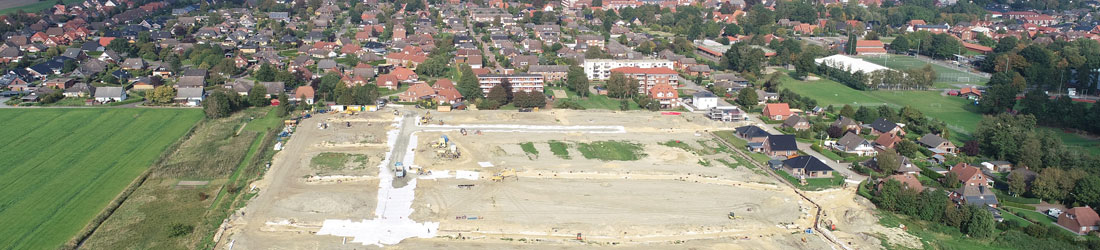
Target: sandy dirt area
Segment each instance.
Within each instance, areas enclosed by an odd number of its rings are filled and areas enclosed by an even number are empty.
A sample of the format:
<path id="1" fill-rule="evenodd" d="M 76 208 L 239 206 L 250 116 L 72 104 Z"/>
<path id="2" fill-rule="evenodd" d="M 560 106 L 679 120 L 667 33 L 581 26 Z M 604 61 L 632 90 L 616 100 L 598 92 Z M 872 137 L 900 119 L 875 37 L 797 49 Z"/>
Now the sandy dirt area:
<path id="1" fill-rule="evenodd" d="M 879 224 L 873 205 L 869 200 L 856 194 L 857 185 L 851 185 L 842 189 L 834 189 L 805 193 L 820 204 L 825 214 L 822 219 L 823 223 L 831 222 L 837 224 L 837 230 L 833 232 L 839 239 L 859 249 L 882 249 L 880 239 L 875 236 L 884 237 L 892 244 L 918 249 L 924 248 L 918 237 L 909 234 L 900 228 L 888 228 Z"/>
<path id="2" fill-rule="evenodd" d="M 566 249 L 612 246 L 625 249 L 680 248 L 709 249 L 826 249 L 833 246 L 818 235 L 801 233 L 813 223 L 812 208 L 791 189 L 747 166 L 731 168 L 721 164 L 700 165 L 700 159 L 724 155 L 703 156 L 659 143 L 680 139 L 696 147 L 715 146 L 703 131 L 731 129 L 741 124 L 712 122 L 697 114 L 670 116 L 647 112 L 573 111 L 566 110 L 523 113 L 512 111 L 465 111 L 431 114 L 434 121 L 423 125 L 405 123 L 399 139 L 418 138 L 407 142 L 415 148 L 403 157 L 415 167 L 408 178 L 417 178 L 410 220 L 439 224 L 430 238 L 409 238 L 385 248 L 408 249 Z M 253 186 L 262 191 L 225 224 L 226 232 L 219 240 L 219 249 L 372 249 L 378 246 L 353 243 L 351 237 L 316 235 L 326 220 L 371 220 L 380 201 L 378 165 L 390 152 L 385 133 L 398 130 L 392 110 L 348 116 L 327 114 L 304 120 L 283 151 L 276 154 L 271 170 Z M 577 149 L 577 144 L 612 140 L 641 144 L 644 156 L 634 161 L 607 161 L 585 158 Z M 312 157 L 323 152 L 341 152 L 368 155 L 369 167 L 321 172 L 308 166 Z M 849 209 L 869 215 L 865 205 L 854 201 L 854 190 L 837 189 L 814 193 L 830 215 Z M 857 222 L 837 222 L 861 228 L 848 234 L 837 233 L 844 239 L 866 239 L 863 233 L 881 231 L 872 220 L 860 217 Z M 441 157 L 431 145 L 445 134 L 462 155 L 456 159 Z M 568 160 L 552 154 L 548 143 L 556 140 L 568 145 Z M 878 248 L 877 239 L 852 242 L 857 249 Z M 532 142 L 538 154 L 525 153 L 519 144 Z M 475 173 L 471 179 L 454 178 L 458 172 Z M 327 129 L 318 129 L 319 122 L 333 125 Z M 493 180 L 497 174 L 505 175 L 502 181 Z M 468 127 L 467 136 L 456 131 Z M 728 219 L 729 212 L 736 213 L 736 219 Z M 422 115 L 422 111 L 401 109 Z"/>

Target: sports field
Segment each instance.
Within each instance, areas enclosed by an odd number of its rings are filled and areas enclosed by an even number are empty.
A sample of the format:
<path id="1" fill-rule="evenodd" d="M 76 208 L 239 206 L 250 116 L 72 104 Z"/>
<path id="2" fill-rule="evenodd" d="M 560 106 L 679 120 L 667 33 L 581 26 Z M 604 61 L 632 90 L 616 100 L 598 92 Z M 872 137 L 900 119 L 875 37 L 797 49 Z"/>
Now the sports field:
<path id="1" fill-rule="evenodd" d="M 943 66 L 936 64 L 932 64 L 912 56 L 898 55 L 891 54 L 882 56 L 866 56 L 860 57 L 866 61 L 885 66 L 892 69 L 903 70 L 914 68 L 919 68 L 925 65 L 931 65 L 933 69 L 937 74 L 937 78 L 933 87 L 940 88 L 953 88 L 952 84 L 973 84 L 984 85 L 989 79 L 979 75 L 966 72 L 956 69 Z"/>
<path id="2" fill-rule="evenodd" d="M 906 106 L 911 106 L 919 110 L 926 115 L 944 121 L 953 131 L 956 135 L 969 134 L 975 129 L 977 124 L 981 119 L 981 114 L 965 109 L 974 105 L 965 99 L 951 96 L 942 96 L 939 92 L 933 91 L 862 91 L 856 90 L 831 80 L 825 79 L 802 82 L 783 74 L 782 88 L 787 88 L 797 93 L 817 100 L 819 105 L 823 106 L 832 105 L 839 108 L 846 104 L 855 106 L 866 105 L 870 106 L 889 105 L 895 108 L 900 108 Z"/>
<path id="3" fill-rule="evenodd" d="M 0 14 L 16 13 L 20 10 L 30 13 L 36 12 L 53 7 L 58 2 L 54 1 L 39 1 L 17 0 L 0 0 Z M 70 4 L 82 2 L 78 0 L 63 0 L 65 4 Z"/>
<path id="4" fill-rule="evenodd" d="M 0 220 L 5 226 L 0 228 L 0 249 L 53 249 L 63 244 L 76 234 L 128 185 L 157 159 L 169 145 L 175 142 L 202 118 L 202 111 L 195 109 L 4 109 L 0 111 L 0 137 L 6 141 L 0 148 L 0 202 Z"/>

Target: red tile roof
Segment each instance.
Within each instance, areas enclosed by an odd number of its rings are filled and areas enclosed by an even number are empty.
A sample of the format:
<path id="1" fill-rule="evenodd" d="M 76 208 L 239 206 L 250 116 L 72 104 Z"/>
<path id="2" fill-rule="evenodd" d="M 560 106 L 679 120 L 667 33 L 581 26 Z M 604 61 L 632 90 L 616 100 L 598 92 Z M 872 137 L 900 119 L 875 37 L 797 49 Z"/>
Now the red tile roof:
<path id="1" fill-rule="evenodd" d="M 667 84 L 660 83 L 650 88 L 649 93 L 649 97 L 656 99 L 678 99 L 678 91 L 673 87 Z M 665 93 L 661 97 L 657 97 L 659 93 Z"/>
<path id="2" fill-rule="evenodd" d="M 765 109 L 769 111 L 769 116 L 773 116 L 777 115 L 788 116 L 792 114 L 787 103 L 767 103 Z"/>

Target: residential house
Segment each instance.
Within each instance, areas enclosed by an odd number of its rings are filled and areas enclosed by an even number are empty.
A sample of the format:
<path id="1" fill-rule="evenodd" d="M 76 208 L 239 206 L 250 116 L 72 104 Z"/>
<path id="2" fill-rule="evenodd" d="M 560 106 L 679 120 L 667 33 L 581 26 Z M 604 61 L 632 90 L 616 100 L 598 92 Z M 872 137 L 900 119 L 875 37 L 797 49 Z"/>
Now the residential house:
<path id="1" fill-rule="evenodd" d="M 782 123 L 781 127 L 789 128 L 793 129 L 797 131 L 806 130 L 810 128 L 810 124 L 808 120 L 804 117 L 799 115 L 791 115 Z"/>
<path id="2" fill-rule="evenodd" d="M 922 145 L 926 147 L 934 153 L 940 154 L 944 153 L 953 154 L 957 154 L 957 148 L 952 142 L 937 135 L 929 133 L 921 137 L 917 142 Z"/>
<path id="3" fill-rule="evenodd" d="M 72 78 L 54 78 L 56 79 L 51 79 L 44 81 L 42 85 L 46 87 L 63 90 L 73 86 L 77 82 Z"/>
<path id="4" fill-rule="evenodd" d="M 185 72 L 184 76 L 180 77 L 175 86 L 177 89 L 187 87 L 205 87 L 205 80 L 204 76 L 189 75 Z M 205 70 L 203 72 L 205 75 Z"/>
<path id="5" fill-rule="evenodd" d="M 125 90 L 121 87 L 99 87 L 95 89 L 94 97 L 95 101 L 100 103 L 113 102 L 117 102 L 124 101 L 127 97 Z"/>
<path id="6" fill-rule="evenodd" d="M 908 189 L 913 190 L 920 191 L 924 190 L 923 184 L 919 180 L 914 174 L 895 174 L 880 180 L 877 186 L 877 188 L 881 190 L 883 184 L 889 180 L 893 180 L 898 181 L 901 185 L 903 189 Z"/>
<path id="7" fill-rule="evenodd" d="M 1083 207 L 1076 207 L 1069 209 L 1058 216 L 1057 224 L 1062 227 L 1081 236 L 1090 232 L 1100 230 L 1100 217 L 1095 210 L 1088 206 Z"/>
<path id="8" fill-rule="evenodd" d="M 744 139 L 750 143 L 761 143 L 765 141 L 771 134 L 763 129 L 759 127 L 755 126 L 744 126 L 735 128 L 737 136 Z"/>
<path id="9" fill-rule="evenodd" d="M 680 106 L 680 100 L 676 88 L 666 84 L 658 84 L 649 88 L 648 95 L 651 99 L 659 103 L 662 109 L 672 108 Z"/>
<path id="10" fill-rule="evenodd" d="M 874 155 L 878 152 L 874 149 L 873 144 L 857 134 L 852 132 L 847 132 L 844 136 L 839 139 L 836 143 L 832 144 L 832 148 L 846 153 L 860 155 L 858 156 Z"/>
<path id="11" fill-rule="evenodd" d="M 764 104 L 770 101 L 776 101 L 780 98 L 779 97 L 777 93 L 770 92 L 767 92 L 761 89 L 756 89 L 757 97 L 758 95 L 758 100 L 757 104 Z"/>
<path id="12" fill-rule="evenodd" d="M 159 81 L 151 77 L 139 77 L 132 82 L 132 89 L 136 91 L 145 91 L 152 90 L 160 85 Z"/>
<path id="13" fill-rule="evenodd" d="M 697 110 L 709 110 L 713 108 L 718 107 L 719 103 L 718 97 L 712 93 L 708 91 L 700 91 L 692 94 L 692 106 Z"/>
<path id="14" fill-rule="evenodd" d="M 883 118 L 879 118 L 870 125 L 871 130 L 871 135 L 876 136 L 886 133 L 893 134 L 899 134 L 903 137 L 906 133 L 899 124 L 892 122 L 888 121 Z"/>
<path id="15" fill-rule="evenodd" d="M 896 134 L 888 133 L 883 133 L 878 136 L 874 142 L 879 147 L 883 149 L 893 148 L 902 141 L 902 137 Z"/>
<path id="16" fill-rule="evenodd" d="M 991 186 L 977 185 L 965 185 L 953 191 L 949 196 L 952 200 L 960 204 L 981 206 L 996 207 L 1000 204 Z"/>
<path id="17" fill-rule="evenodd" d="M 204 89 L 199 87 L 188 87 L 184 88 L 177 89 L 177 94 L 174 98 L 174 102 L 187 106 L 191 106 L 193 107 L 201 105 L 201 103 L 204 97 Z"/>
<path id="18" fill-rule="evenodd" d="M 314 105 L 314 100 L 315 92 L 312 86 L 300 86 L 294 90 L 294 94 L 290 97 L 290 101 L 302 102 L 308 105 Z"/>
<path id="19" fill-rule="evenodd" d="M 127 58 L 121 65 L 122 69 L 129 70 L 143 70 L 146 66 L 146 65 L 143 59 L 139 58 Z"/>
<path id="20" fill-rule="evenodd" d="M 726 90 L 727 96 L 732 96 L 736 94 L 736 92 L 743 88 L 747 87 L 749 83 L 748 80 L 735 74 L 729 73 L 724 74 L 714 74 L 710 76 L 713 82 L 717 87 L 722 88 Z"/>
<path id="21" fill-rule="evenodd" d="M 63 93 L 64 97 L 79 98 L 90 97 L 93 92 L 95 91 L 95 87 L 89 84 L 81 82 L 82 83 L 77 83 L 70 87 L 66 89 Z"/>
<path id="22" fill-rule="evenodd" d="M 977 167 L 961 162 L 950 168 L 949 172 L 955 173 L 961 183 L 966 186 L 992 186 L 994 181 L 991 177 L 987 176 Z"/>
<path id="23" fill-rule="evenodd" d="M 809 156 L 798 156 L 782 161 L 782 167 L 784 171 L 786 171 L 791 175 L 797 178 L 833 178 L 833 169 L 823 162 L 815 157 Z"/>
<path id="24" fill-rule="evenodd" d="M 763 116 L 769 119 L 778 121 L 779 120 L 784 120 L 791 116 L 792 112 L 791 112 L 787 103 L 768 103 L 763 110 Z"/>
<path id="25" fill-rule="evenodd" d="M 794 135 L 772 135 L 767 137 L 767 138 L 763 144 L 763 152 L 772 157 L 788 157 L 796 155 L 798 150 Z"/>
<path id="26" fill-rule="evenodd" d="M 907 157 L 903 156 L 899 154 L 894 154 L 897 160 L 897 164 L 896 169 L 892 174 L 906 174 L 915 175 L 920 173 L 921 169 L 917 166 L 913 164 L 911 160 Z M 878 155 L 860 163 L 863 166 L 882 171 L 881 170 L 878 160 L 884 155 L 879 153 Z"/>
<path id="27" fill-rule="evenodd" d="M 862 130 L 862 126 L 859 122 L 847 117 L 841 116 L 831 124 L 831 127 L 837 127 L 844 131 L 849 132 L 853 132 L 858 135 Z"/>
<path id="28" fill-rule="evenodd" d="M 435 89 L 434 89 L 425 82 L 414 84 L 405 91 L 398 95 L 400 101 L 405 102 L 414 102 L 422 100 L 429 100 L 433 99 L 436 93 Z"/>

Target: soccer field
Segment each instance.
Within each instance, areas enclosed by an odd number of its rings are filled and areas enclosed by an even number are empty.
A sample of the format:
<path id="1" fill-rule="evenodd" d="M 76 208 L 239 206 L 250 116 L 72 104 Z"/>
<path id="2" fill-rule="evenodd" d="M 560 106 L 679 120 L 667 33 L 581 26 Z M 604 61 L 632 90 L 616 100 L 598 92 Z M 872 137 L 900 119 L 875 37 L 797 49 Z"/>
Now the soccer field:
<path id="1" fill-rule="evenodd" d="M 942 96 L 939 92 L 933 91 L 862 91 L 856 90 L 831 80 L 826 79 L 805 82 L 796 80 L 784 74 L 781 88 L 789 89 L 801 95 L 815 99 L 822 106 L 833 105 L 838 109 L 846 104 L 854 106 L 868 106 L 889 105 L 895 108 L 910 106 L 919 110 L 925 115 L 944 121 L 955 135 L 968 135 L 975 130 L 977 124 L 981 119 L 981 115 L 965 108 L 974 106 L 967 99 L 949 96 Z"/>
<path id="2" fill-rule="evenodd" d="M 86 109 L 0 109 L 0 137 L 7 142 L 0 146 L 0 196 L 0 219 L 5 226 L 0 228 L 0 249 L 54 249 L 68 241 L 98 214 L 101 210 L 159 157 L 168 146 L 175 142 L 202 118 L 202 111 L 195 109 L 111 109 L 90 108 Z"/>
<path id="3" fill-rule="evenodd" d="M 898 55 L 891 54 L 880 56 L 866 56 L 860 57 L 866 61 L 885 66 L 892 69 L 903 70 L 914 68 L 919 68 L 925 65 L 931 65 L 933 69 L 937 74 L 936 87 L 941 88 L 946 88 L 955 83 L 976 84 L 984 85 L 989 79 L 979 75 L 927 62 L 912 56 Z"/>

